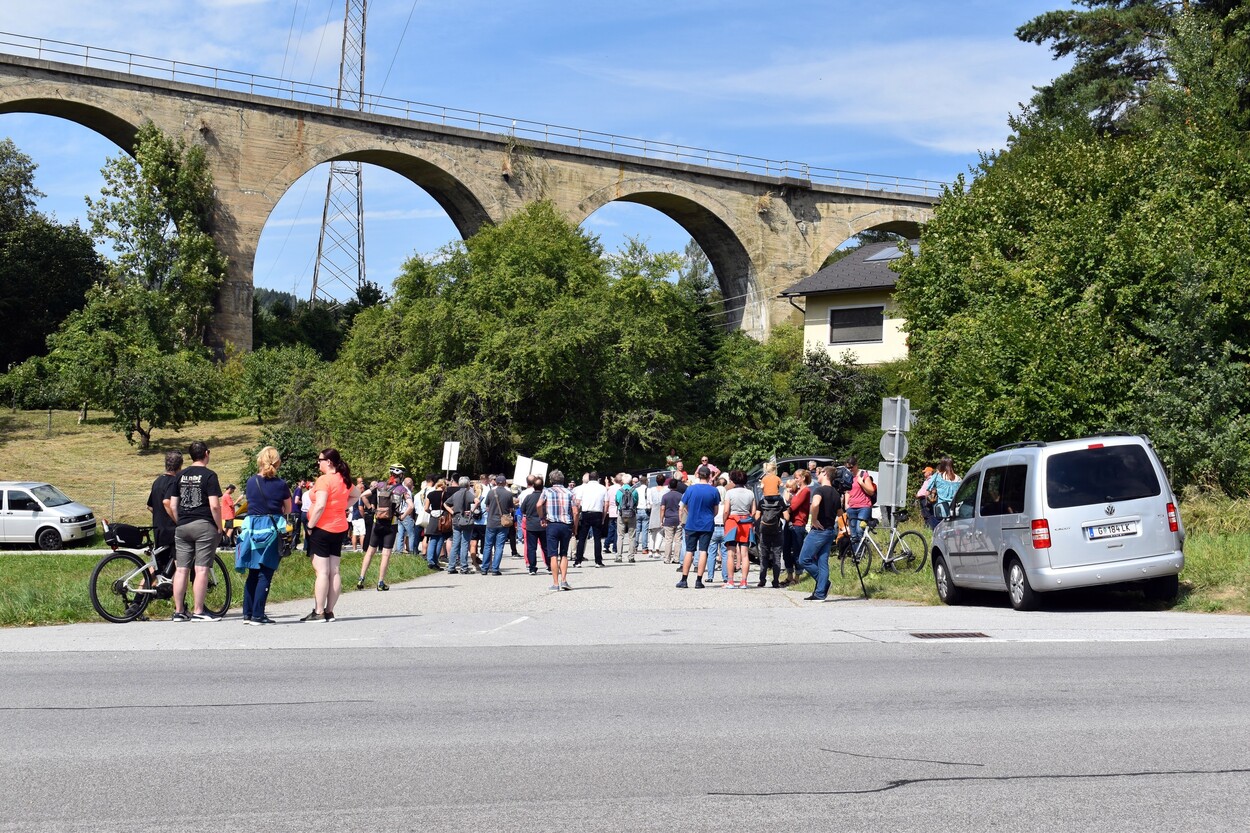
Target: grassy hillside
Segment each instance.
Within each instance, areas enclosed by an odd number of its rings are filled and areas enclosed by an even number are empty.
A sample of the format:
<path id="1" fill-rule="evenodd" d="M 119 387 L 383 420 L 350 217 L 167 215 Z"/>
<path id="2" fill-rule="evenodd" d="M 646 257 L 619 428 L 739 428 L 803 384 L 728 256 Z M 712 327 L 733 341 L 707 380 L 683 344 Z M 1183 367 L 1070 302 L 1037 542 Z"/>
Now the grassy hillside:
<path id="1" fill-rule="evenodd" d="M 199 439 L 207 443 L 212 452 L 211 467 L 219 473 L 223 486 L 235 481 L 246 460 L 245 450 L 254 446 L 262 429 L 253 420 L 241 419 L 214 421 L 186 427 L 181 432 L 157 430 L 153 436 L 151 448 L 141 453 L 108 426 L 108 417 L 96 414 L 80 425 L 77 412 L 52 411 L 50 431 L 48 411 L 0 411 L 0 480 L 35 480 L 53 483 L 72 498 L 89 506 L 102 518 L 140 524 L 151 523 L 146 501 L 152 480 L 163 470 L 163 455 L 168 449 L 185 452 L 190 442 Z"/>

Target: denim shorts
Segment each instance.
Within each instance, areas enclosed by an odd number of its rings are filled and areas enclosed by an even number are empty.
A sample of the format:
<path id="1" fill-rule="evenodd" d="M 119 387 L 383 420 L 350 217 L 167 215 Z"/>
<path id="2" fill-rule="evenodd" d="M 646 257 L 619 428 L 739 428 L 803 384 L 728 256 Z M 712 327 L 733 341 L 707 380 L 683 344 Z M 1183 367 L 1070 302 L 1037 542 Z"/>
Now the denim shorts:
<path id="1" fill-rule="evenodd" d="M 696 531 L 685 529 L 685 552 L 707 552 L 709 548 L 712 536 L 712 530 Z"/>

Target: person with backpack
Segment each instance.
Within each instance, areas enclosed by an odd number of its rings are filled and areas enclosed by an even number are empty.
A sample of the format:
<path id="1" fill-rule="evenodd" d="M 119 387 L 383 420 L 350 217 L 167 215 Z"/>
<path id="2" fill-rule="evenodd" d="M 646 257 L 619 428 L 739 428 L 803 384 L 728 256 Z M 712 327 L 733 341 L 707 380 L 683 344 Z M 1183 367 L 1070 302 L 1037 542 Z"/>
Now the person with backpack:
<path id="1" fill-rule="evenodd" d="M 394 465 L 391 469 L 391 473 L 402 480 L 396 487 L 398 495 L 397 520 L 397 535 L 395 551 L 400 553 L 415 554 L 417 547 L 417 540 L 413 486 L 412 478 L 404 476 L 404 470 L 402 466 Z"/>
<path id="2" fill-rule="evenodd" d="M 845 504 L 847 519 L 850 528 L 851 544 L 854 548 L 863 534 L 861 522 L 865 523 L 871 519 L 872 508 L 876 502 L 876 486 L 871 476 L 866 472 L 859 469 L 857 457 L 853 455 L 848 459 L 845 467 L 850 475 L 851 482 L 848 490 L 842 491 L 842 483 L 835 484 L 845 496 Z"/>
<path id="3" fill-rule="evenodd" d="M 770 565 L 772 570 L 772 588 L 780 587 L 780 575 L 782 567 L 785 526 L 789 514 L 787 504 L 777 491 L 759 498 L 755 515 L 759 532 L 760 575 L 757 587 L 765 587 Z"/>
<path id="4" fill-rule="evenodd" d="M 397 532 L 397 518 L 401 497 L 399 491 L 403 487 L 398 482 L 398 476 L 393 470 L 388 479 L 377 483 L 368 491 L 362 494 L 362 499 L 372 506 L 374 520 L 366 551 L 362 560 L 359 578 L 356 586 L 358 590 L 363 590 L 367 573 L 373 556 L 380 547 L 382 552 L 377 585 L 377 591 L 388 591 L 389 587 L 384 580 L 389 564 L 390 556 L 395 543 Z"/>
<path id="5" fill-rule="evenodd" d="M 621 472 L 616 479 L 618 484 L 615 496 L 615 504 L 617 516 L 617 541 L 618 551 L 615 561 L 620 562 L 627 557 L 630 563 L 635 562 L 635 532 L 639 510 L 639 497 L 637 489 L 632 485 L 630 475 Z"/>

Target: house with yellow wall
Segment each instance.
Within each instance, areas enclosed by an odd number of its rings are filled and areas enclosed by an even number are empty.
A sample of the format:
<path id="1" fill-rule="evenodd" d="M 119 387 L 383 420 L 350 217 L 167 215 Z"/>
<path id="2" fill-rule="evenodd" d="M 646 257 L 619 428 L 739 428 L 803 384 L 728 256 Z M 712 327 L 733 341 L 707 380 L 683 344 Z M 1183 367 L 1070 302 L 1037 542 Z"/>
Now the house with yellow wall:
<path id="1" fill-rule="evenodd" d="M 836 360 L 849 351 L 860 364 L 877 364 L 905 358 L 907 354 L 906 336 L 902 328 L 903 322 L 893 298 L 897 275 L 888 264 L 903 255 L 895 241 L 865 245 L 788 288 L 780 295 L 803 313 L 805 347 L 825 350 Z M 909 241 L 913 253 L 918 252 L 918 241 Z"/>

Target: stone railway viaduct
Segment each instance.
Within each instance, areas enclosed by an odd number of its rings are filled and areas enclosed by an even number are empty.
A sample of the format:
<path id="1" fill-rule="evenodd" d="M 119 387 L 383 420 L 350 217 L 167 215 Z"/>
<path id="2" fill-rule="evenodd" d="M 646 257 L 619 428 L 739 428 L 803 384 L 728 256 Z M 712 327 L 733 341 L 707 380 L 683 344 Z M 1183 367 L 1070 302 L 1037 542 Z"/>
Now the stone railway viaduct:
<path id="1" fill-rule="evenodd" d="M 0 55 L 0 113 L 35 113 L 64 118 L 99 133 L 130 154 L 138 127 L 149 119 L 168 134 L 205 147 L 218 198 L 213 233 L 231 263 L 213 321 L 213 345 L 250 348 L 254 258 L 266 219 L 287 190 L 312 167 L 335 160 L 358 161 L 388 168 L 423 188 L 443 207 L 463 237 L 471 235 L 484 224 L 501 222 L 530 201 L 548 198 L 569 221 L 578 224 L 607 203 L 618 200 L 648 205 L 678 222 L 705 251 L 731 307 L 729 323 L 760 337 L 793 312 L 776 294 L 816 270 L 827 255 L 848 238 L 867 229 L 884 229 L 912 236 L 930 216 L 936 197 L 811 183 L 805 179 L 755 174 L 541 141 L 519 142 L 515 137 L 137 75 L 13 55 Z"/>

